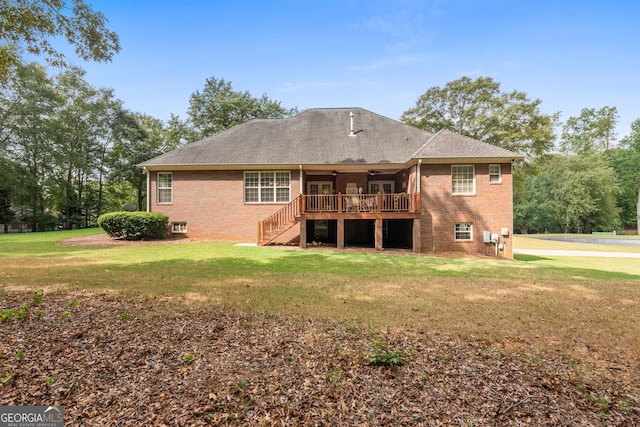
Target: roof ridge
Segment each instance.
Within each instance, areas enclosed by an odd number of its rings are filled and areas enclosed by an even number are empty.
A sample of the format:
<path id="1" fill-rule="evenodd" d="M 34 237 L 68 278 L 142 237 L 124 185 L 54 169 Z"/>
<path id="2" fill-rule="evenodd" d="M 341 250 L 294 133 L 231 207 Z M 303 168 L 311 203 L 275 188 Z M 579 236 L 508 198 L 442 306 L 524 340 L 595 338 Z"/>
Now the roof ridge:
<path id="1" fill-rule="evenodd" d="M 425 143 L 412 153 L 411 158 L 416 158 L 418 153 L 425 149 L 434 141 L 436 137 L 445 130 L 444 128 L 435 133 L 431 133 L 423 130 L 425 132 L 430 134 L 430 136 Z"/>

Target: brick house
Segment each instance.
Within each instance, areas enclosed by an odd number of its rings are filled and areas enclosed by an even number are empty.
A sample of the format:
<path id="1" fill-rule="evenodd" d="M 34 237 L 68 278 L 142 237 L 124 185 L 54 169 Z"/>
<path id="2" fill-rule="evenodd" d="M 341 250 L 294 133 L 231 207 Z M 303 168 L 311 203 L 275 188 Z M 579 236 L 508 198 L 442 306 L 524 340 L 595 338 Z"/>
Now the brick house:
<path id="1" fill-rule="evenodd" d="M 169 215 L 171 232 L 231 241 L 298 244 L 302 247 L 319 242 L 341 247 L 368 246 L 377 248 L 410 248 L 419 253 L 457 252 L 512 257 L 513 204 L 512 199 L 512 165 L 521 155 L 445 130 L 433 134 L 360 108 L 337 108 L 333 109 L 309 109 L 291 118 L 279 119 L 255 119 L 142 163 L 147 176 L 148 210 Z"/>

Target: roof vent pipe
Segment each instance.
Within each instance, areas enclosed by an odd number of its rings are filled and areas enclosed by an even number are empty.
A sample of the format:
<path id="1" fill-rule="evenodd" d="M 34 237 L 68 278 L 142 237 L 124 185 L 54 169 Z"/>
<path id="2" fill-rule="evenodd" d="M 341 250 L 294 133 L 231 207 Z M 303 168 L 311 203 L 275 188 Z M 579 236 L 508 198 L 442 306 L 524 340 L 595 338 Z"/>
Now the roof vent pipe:
<path id="1" fill-rule="evenodd" d="M 356 134 L 354 131 L 354 116 L 353 112 L 350 112 L 350 132 L 349 136 L 355 136 Z"/>

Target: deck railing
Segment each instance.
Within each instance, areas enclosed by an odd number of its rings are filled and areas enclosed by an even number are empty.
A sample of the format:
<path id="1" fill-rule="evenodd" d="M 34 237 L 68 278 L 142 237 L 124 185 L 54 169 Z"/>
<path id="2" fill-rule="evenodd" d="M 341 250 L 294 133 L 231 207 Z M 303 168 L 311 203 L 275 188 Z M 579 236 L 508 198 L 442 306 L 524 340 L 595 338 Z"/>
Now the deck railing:
<path id="1" fill-rule="evenodd" d="M 285 206 L 265 219 L 258 222 L 258 242 L 262 243 L 276 236 L 284 229 L 295 223 L 300 216 L 302 200 L 302 196 L 298 196 Z"/>
<path id="2" fill-rule="evenodd" d="M 328 195 L 300 195 L 272 215 L 258 222 L 258 244 L 266 244 L 295 224 L 303 213 L 382 213 L 405 212 L 414 213 L 420 210 L 419 194 L 398 193 L 392 194 L 337 194 Z"/>
<path id="3" fill-rule="evenodd" d="M 373 213 L 390 212 L 419 212 L 419 194 L 400 193 L 386 194 L 382 193 L 374 194 L 339 194 L 331 195 L 303 195 L 303 203 L 301 209 L 301 213 L 322 213 L 326 212 L 347 213 L 351 212 L 356 213 L 360 213 L 369 212 Z"/>

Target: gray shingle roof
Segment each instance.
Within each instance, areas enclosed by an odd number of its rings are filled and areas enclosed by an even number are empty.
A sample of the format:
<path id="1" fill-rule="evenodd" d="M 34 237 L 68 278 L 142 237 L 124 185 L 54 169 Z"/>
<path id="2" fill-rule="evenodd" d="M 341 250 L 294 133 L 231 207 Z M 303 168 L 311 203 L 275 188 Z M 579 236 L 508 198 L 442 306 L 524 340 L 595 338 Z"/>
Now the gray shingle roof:
<path id="1" fill-rule="evenodd" d="M 504 158 L 521 159 L 522 156 L 508 150 L 465 136 L 443 129 L 434 135 L 421 147 L 412 155 L 412 158 L 434 159 L 445 158 Z"/>
<path id="2" fill-rule="evenodd" d="M 305 165 L 374 164 L 386 163 L 403 164 L 414 158 L 434 156 L 457 157 L 461 156 L 482 157 L 494 157 L 499 154 L 511 158 L 515 153 L 446 131 L 434 135 L 414 127 L 360 108 L 334 108 L 330 109 L 309 109 L 291 118 L 279 119 L 255 119 L 227 130 L 142 163 L 139 167 L 200 165 L 205 166 L 252 165 L 282 165 L 301 164 Z M 354 115 L 354 136 L 350 136 L 350 112 Z"/>

